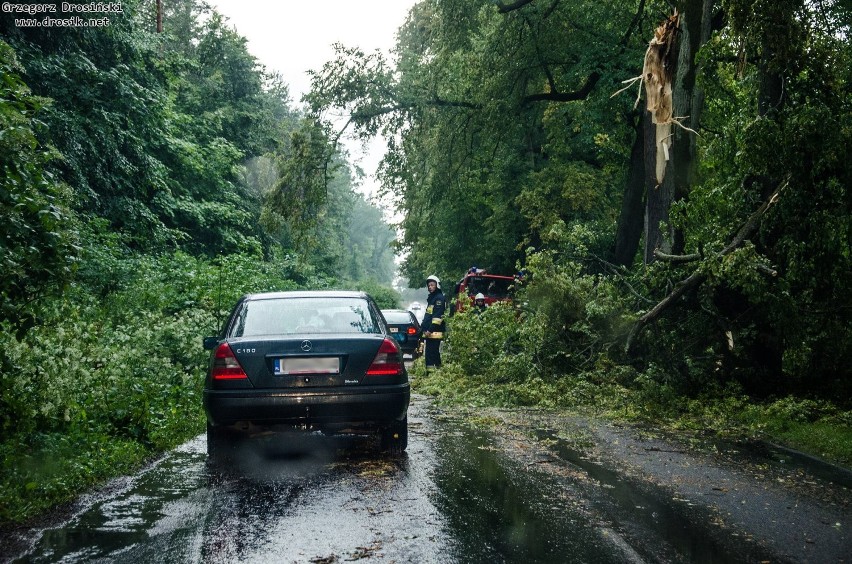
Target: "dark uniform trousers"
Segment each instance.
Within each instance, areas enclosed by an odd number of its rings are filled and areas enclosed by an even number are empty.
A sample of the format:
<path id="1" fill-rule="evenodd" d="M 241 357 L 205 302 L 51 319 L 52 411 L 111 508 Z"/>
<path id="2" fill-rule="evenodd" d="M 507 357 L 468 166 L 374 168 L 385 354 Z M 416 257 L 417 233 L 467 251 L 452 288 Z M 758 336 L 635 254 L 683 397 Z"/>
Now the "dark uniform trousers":
<path id="1" fill-rule="evenodd" d="M 426 314 L 423 321 L 422 328 L 424 332 L 428 331 L 432 332 L 432 337 L 425 337 L 425 363 L 427 368 L 436 368 L 441 366 L 440 346 L 442 341 L 445 329 L 444 324 L 444 315 L 446 306 L 446 302 L 443 294 L 439 289 L 428 296 L 427 303 Z"/>

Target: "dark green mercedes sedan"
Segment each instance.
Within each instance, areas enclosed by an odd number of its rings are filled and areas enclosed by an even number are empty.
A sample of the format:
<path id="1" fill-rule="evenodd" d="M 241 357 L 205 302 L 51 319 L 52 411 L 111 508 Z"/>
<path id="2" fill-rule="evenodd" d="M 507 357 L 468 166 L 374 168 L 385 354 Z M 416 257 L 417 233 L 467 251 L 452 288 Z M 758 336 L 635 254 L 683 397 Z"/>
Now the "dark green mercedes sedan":
<path id="1" fill-rule="evenodd" d="M 410 397 L 410 386 L 399 346 L 391 334 L 374 300 L 366 293 L 346 291 L 295 291 L 246 295 L 239 299 L 219 336 L 204 338 L 204 347 L 212 352 L 202 398 L 207 419 L 208 454 L 215 458 L 242 435 L 254 435 L 296 429 L 334 434 L 379 434 L 382 450 L 399 453 L 407 449 L 407 413 Z"/>

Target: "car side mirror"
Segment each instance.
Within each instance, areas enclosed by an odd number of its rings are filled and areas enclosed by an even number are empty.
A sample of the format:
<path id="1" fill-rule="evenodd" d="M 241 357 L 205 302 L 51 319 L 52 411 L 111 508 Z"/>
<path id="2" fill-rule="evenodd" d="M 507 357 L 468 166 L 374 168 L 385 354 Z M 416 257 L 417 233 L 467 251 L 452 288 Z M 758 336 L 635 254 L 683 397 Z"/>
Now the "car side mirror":
<path id="1" fill-rule="evenodd" d="M 219 337 L 213 336 L 203 337 L 203 346 L 204 350 L 214 350 L 218 345 L 219 341 Z"/>

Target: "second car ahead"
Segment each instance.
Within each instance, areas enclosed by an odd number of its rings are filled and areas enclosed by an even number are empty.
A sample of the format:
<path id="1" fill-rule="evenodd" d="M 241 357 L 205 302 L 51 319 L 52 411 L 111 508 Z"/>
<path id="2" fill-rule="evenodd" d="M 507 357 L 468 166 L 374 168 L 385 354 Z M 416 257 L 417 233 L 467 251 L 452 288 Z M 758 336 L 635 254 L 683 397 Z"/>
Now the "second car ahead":
<path id="1" fill-rule="evenodd" d="M 408 354 L 415 358 L 418 356 L 418 351 L 421 334 L 421 329 L 420 324 L 414 313 L 410 311 L 397 309 L 382 309 L 382 313 L 388 325 L 390 331 L 393 336 L 398 342 L 403 353 Z"/>
<path id="2" fill-rule="evenodd" d="M 407 447 L 407 409 L 410 397 L 410 388 L 400 349 L 371 297 L 361 292 L 322 291 L 302 291 L 246 295 L 237 302 L 219 337 L 205 337 L 205 348 L 213 352 L 202 398 L 208 422 L 208 453 L 214 457 L 236 434 L 254 434 L 298 428 L 338 433 L 379 433 L 384 451 L 401 452 Z"/>

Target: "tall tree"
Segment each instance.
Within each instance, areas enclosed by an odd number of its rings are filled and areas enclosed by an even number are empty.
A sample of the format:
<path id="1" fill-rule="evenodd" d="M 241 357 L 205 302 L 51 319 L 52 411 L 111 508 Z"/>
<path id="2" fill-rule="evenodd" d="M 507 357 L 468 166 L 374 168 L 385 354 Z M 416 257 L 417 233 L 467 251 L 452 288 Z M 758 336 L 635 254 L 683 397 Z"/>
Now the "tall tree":
<path id="1" fill-rule="evenodd" d="M 397 197 L 401 212 L 406 274 L 415 281 L 434 271 L 455 277 L 473 264 L 510 272 L 523 257 L 525 246 L 559 239 L 572 222 L 590 220 L 613 224 L 616 215 L 613 209 L 622 178 L 612 163 L 625 157 L 608 151 L 618 146 L 597 129 L 597 118 L 619 123 L 622 113 L 613 114 L 607 95 L 615 89 L 614 66 L 625 65 L 640 47 L 633 34 L 645 9 L 605 10 L 559 2 L 526 2 L 494 8 L 460 0 L 439 3 L 428 0 L 417 4 L 399 34 L 397 73 L 381 56 L 340 47 L 337 58 L 315 74 L 310 100 L 318 115 L 331 108 L 347 110 L 359 135 L 371 135 L 382 129 L 391 142 L 383 170 L 386 189 Z M 622 125 L 614 128 L 622 136 L 629 130 Z M 570 106 L 589 101 L 583 110 Z"/>

